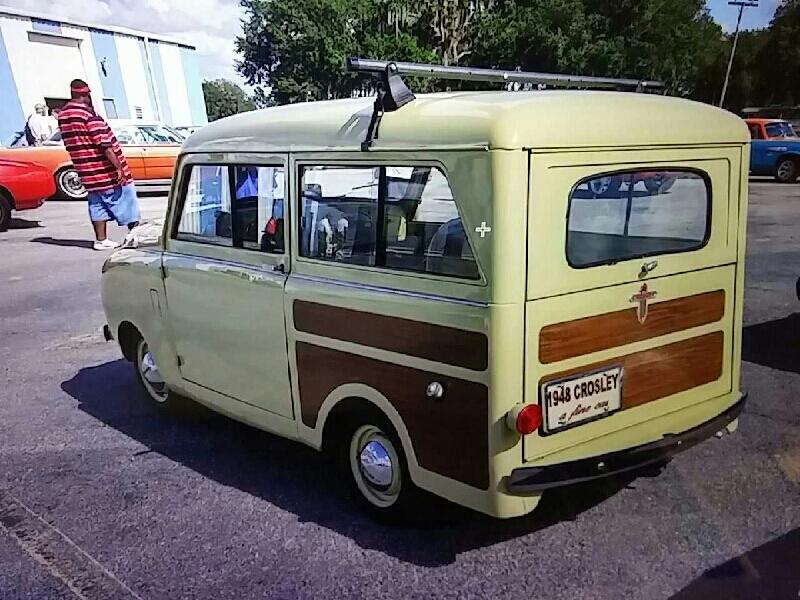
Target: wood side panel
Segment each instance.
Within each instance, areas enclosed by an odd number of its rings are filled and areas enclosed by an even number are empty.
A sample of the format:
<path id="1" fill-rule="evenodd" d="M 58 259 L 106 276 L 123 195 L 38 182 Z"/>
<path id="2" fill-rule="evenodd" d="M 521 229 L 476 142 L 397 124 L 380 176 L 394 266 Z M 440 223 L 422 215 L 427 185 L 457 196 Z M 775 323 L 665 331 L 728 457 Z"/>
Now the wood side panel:
<path id="1" fill-rule="evenodd" d="M 489 484 L 488 459 L 488 388 L 484 385 L 452 378 L 298 341 L 296 348 L 302 422 L 309 427 L 315 427 L 320 408 L 326 397 L 341 384 L 360 383 L 375 388 L 390 401 L 401 417 L 408 431 L 419 465 L 428 470 L 481 489 L 487 489 Z M 443 400 L 431 400 L 426 397 L 426 388 L 431 381 L 438 381 L 444 385 L 446 392 Z"/>
<path id="2" fill-rule="evenodd" d="M 381 315 L 301 300 L 295 300 L 293 308 L 295 327 L 298 331 L 372 347 L 482 372 L 488 367 L 488 337 L 481 333 L 406 319 Z"/>
<path id="3" fill-rule="evenodd" d="M 546 326 L 541 331 L 539 339 L 539 360 L 543 365 L 625 345 L 719 321 L 724 315 L 725 291 L 719 290 L 652 304 L 648 308 L 647 320 L 643 324 L 638 321 L 636 307 Z"/>
<path id="4" fill-rule="evenodd" d="M 724 343 L 724 334 L 720 331 L 648 350 L 558 373 L 542 378 L 540 384 L 583 372 L 588 372 L 610 366 L 622 364 L 624 368 L 622 408 L 632 408 L 715 381 L 722 375 Z"/>

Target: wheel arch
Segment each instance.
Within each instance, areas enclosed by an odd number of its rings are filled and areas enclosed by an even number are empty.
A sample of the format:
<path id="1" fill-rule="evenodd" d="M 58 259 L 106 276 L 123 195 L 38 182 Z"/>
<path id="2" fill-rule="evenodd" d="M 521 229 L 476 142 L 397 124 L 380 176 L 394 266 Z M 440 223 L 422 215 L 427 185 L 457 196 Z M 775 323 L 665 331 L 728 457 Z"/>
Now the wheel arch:
<path id="1" fill-rule="evenodd" d="M 0 185 L 0 195 L 8 200 L 11 206 L 11 210 L 16 210 L 16 206 L 14 197 L 12 193 L 4 186 Z"/>
<path id="2" fill-rule="evenodd" d="M 127 360 L 132 362 L 135 358 L 136 352 L 136 346 L 138 342 L 143 336 L 140 330 L 130 321 L 124 320 L 119 325 L 117 329 L 117 340 L 123 355 Z"/>
<path id="3" fill-rule="evenodd" d="M 323 451 L 328 450 L 338 437 L 339 431 L 337 427 L 346 426 L 346 421 L 374 415 L 387 420 L 394 429 L 400 441 L 413 479 L 415 471 L 419 468 L 411 439 L 404 422 L 389 400 L 378 391 L 366 385 L 349 383 L 341 385 L 330 393 L 321 406 L 310 444 Z"/>

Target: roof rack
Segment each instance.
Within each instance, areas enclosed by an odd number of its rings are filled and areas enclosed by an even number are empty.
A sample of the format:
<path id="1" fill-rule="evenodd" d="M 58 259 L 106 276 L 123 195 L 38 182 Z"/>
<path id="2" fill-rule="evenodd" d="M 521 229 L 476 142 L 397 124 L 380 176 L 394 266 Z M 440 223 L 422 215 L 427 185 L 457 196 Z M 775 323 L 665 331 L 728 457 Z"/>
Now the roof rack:
<path id="1" fill-rule="evenodd" d="M 428 77 L 440 79 L 505 83 L 515 83 L 567 88 L 598 89 L 612 89 L 617 90 L 632 89 L 638 92 L 663 89 L 663 83 L 658 81 L 569 75 L 480 68 L 447 66 L 430 64 L 384 61 L 354 57 L 348 57 L 346 63 L 346 69 L 351 72 L 368 73 L 380 76 L 376 86 L 377 93 L 372 116 L 365 139 L 361 146 L 362 151 L 368 151 L 377 135 L 381 119 L 385 112 L 392 112 L 414 100 L 415 96 L 402 79 L 402 74 L 418 77 Z"/>
<path id="2" fill-rule="evenodd" d="M 480 68 L 447 66 L 428 64 L 386 61 L 351 57 L 346 62 L 347 71 L 379 74 L 385 72 L 388 65 L 393 65 L 398 74 L 451 80 L 533 84 L 557 87 L 604 89 L 634 89 L 638 91 L 663 89 L 664 83 L 657 81 L 634 79 L 626 79 L 533 72 Z"/>

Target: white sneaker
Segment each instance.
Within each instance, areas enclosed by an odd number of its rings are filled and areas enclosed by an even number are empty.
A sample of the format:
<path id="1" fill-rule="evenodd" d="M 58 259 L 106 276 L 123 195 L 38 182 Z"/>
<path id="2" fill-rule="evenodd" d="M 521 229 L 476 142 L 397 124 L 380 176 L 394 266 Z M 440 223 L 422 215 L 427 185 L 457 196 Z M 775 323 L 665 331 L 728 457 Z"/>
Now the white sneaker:
<path id="1" fill-rule="evenodd" d="M 113 241 L 108 239 L 105 239 L 101 241 L 95 241 L 93 245 L 93 249 L 98 251 L 109 250 L 117 249 L 120 245 Z"/>

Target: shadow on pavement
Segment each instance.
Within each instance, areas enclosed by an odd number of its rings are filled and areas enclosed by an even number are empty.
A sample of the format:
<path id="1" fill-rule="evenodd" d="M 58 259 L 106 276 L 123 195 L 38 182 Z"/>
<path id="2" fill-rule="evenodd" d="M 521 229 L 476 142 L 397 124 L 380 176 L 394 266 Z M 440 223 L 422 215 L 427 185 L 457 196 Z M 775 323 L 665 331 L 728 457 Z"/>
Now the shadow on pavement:
<path id="1" fill-rule="evenodd" d="M 775 369 L 789 372 L 800 373 L 800 313 L 795 313 L 784 318 L 763 323 L 748 326 L 743 329 L 743 339 L 742 358 L 746 361 Z"/>
<path id="2" fill-rule="evenodd" d="M 296 515 L 302 521 L 313 522 L 351 538 L 363 548 L 377 550 L 407 562 L 423 566 L 438 566 L 452 563 L 460 553 L 492 545 L 504 540 L 530 534 L 561 522 L 575 519 L 579 514 L 606 500 L 627 486 L 638 476 L 649 476 L 661 471 L 661 467 L 619 478 L 567 488 L 547 494 L 533 515 L 511 520 L 497 520 L 431 497 L 413 521 L 401 527 L 380 525 L 367 518 L 349 498 L 346 478 L 322 455 L 304 445 L 268 434 L 205 410 L 195 418 L 166 417 L 159 414 L 147 404 L 128 362 L 121 359 L 97 366 L 84 368 L 60 387 L 79 402 L 81 410 L 146 446 L 148 450 L 140 454 L 156 452 L 226 486 L 230 486 L 263 499 Z"/>
<path id="3" fill-rule="evenodd" d="M 48 237 L 41 237 L 33 238 L 30 242 L 66 247 L 77 247 L 89 249 L 93 249 L 93 241 L 84 239 L 79 240 L 73 239 L 59 239 L 46 236 Z"/>
<path id="4" fill-rule="evenodd" d="M 671 600 L 706 600 L 718 598 L 728 600 L 782 600 L 800 597 L 800 527 L 778 538 L 760 546 L 707 571 L 701 576 L 671 598 Z"/>
<path id="5" fill-rule="evenodd" d="M 9 229 L 26 229 L 39 228 L 43 227 L 39 221 L 28 220 L 26 219 L 21 219 L 13 216 L 9 224 Z"/>

